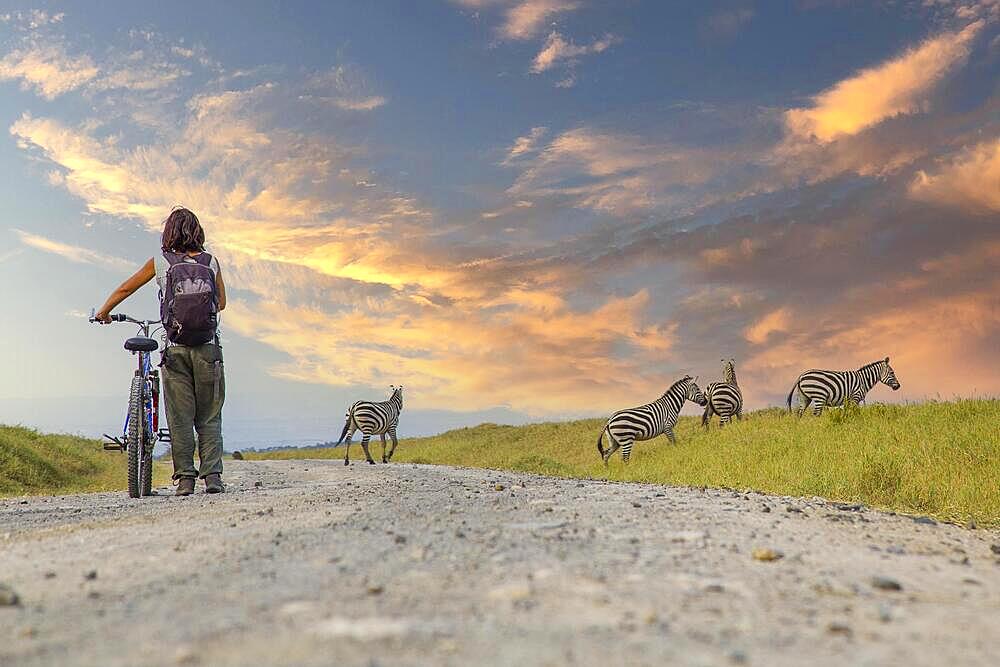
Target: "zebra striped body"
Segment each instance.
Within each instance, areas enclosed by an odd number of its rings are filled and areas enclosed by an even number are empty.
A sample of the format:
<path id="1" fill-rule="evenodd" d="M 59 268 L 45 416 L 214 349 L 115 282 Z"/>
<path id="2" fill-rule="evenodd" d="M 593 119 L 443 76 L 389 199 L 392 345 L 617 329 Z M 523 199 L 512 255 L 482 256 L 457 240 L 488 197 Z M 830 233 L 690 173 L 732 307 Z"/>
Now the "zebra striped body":
<path id="1" fill-rule="evenodd" d="M 798 395 L 801 403 L 796 413 L 800 416 L 811 403 L 814 415 L 819 415 L 825 406 L 843 406 L 846 398 L 855 403 L 861 403 L 874 385 L 881 382 L 895 390 L 899 389 L 900 385 L 887 358 L 870 363 L 854 371 L 841 371 L 809 370 L 800 375 L 788 396 L 787 403 L 790 412 L 793 397 Z"/>
<path id="2" fill-rule="evenodd" d="M 346 440 L 345 465 L 349 465 L 349 450 L 354 433 L 360 429 L 363 435 L 361 444 L 368 464 L 375 464 L 369 452 L 369 442 L 372 435 L 379 435 L 382 443 L 382 463 L 389 463 L 398 443 L 396 433 L 400 413 L 403 407 L 402 388 L 394 386 L 392 396 L 386 401 L 380 402 L 358 401 L 353 404 L 346 414 L 346 423 L 337 446 Z M 386 454 L 386 435 L 391 436 L 392 448 Z"/>
<path id="3" fill-rule="evenodd" d="M 621 447 L 623 461 L 627 464 L 634 441 L 649 440 L 664 433 L 672 444 L 676 442 L 673 430 L 685 401 L 688 400 L 705 406 L 705 396 L 691 376 L 686 376 L 673 384 L 658 400 L 648 404 L 614 413 L 606 423 L 597 442 L 597 447 L 606 465 L 614 452 Z M 603 449 L 602 442 L 605 433 L 609 438 L 609 446 L 607 450 Z"/>
<path id="4" fill-rule="evenodd" d="M 720 416 L 720 427 L 730 422 L 733 416 L 742 420 L 743 399 L 741 391 L 737 383 L 734 359 L 723 361 L 724 381 L 709 384 L 705 392 L 707 403 L 702 420 L 702 425 L 707 427 L 713 413 Z"/>

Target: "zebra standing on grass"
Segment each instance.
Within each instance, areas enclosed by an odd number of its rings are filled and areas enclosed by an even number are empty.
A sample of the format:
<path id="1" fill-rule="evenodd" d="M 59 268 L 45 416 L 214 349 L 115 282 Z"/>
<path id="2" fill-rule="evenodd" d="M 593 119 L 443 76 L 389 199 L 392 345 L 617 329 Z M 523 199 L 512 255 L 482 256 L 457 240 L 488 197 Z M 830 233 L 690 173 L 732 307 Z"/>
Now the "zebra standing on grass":
<path id="1" fill-rule="evenodd" d="M 677 443 L 673 431 L 685 401 L 689 400 L 703 406 L 707 403 L 704 395 L 693 377 L 687 375 L 673 384 L 660 398 L 651 403 L 637 407 L 619 411 L 613 414 L 605 425 L 597 441 L 597 448 L 606 466 L 614 452 L 621 447 L 623 463 L 628 463 L 633 443 L 653 438 L 664 433 L 672 444 Z M 602 445 L 604 434 L 608 434 L 609 446 L 606 451 Z"/>
<path id="2" fill-rule="evenodd" d="M 733 416 L 741 420 L 743 404 L 742 394 L 737 382 L 734 358 L 727 361 L 723 360 L 723 372 L 724 378 L 723 382 L 716 382 L 708 385 L 705 393 L 707 401 L 706 408 L 702 418 L 702 425 L 707 427 L 713 413 L 720 416 L 720 427 L 730 422 Z"/>
<path id="3" fill-rule="evenodd" d="M 884 359 L 869 363 L 855 371 L 842 371 L 810 370 L 800 374 L 787 399 L 788 410 L 791 411 L 792 398 L 797 394 L 801 401 L 796 413 L 799 417 L 812 402 L 814 415 L 819 415 L 825 406 L 843 406 L 846 398 L 857 404 L 861 403 L 874 385 L 879 382 L 891 387 L 894 391 L 899 389 L 900 385 L 889 362 L 889 356 Z"/>
<path id="4" fill-rule="evenodd" d="M 349 449 L 355 431 L 360 430 L 363 435 L 361 443 L 368 464 L 375 464 L 369 452 L 369 442 L 372 435 L 376 434 L 380 435 L 382 446 L 382 463 L 389 463 L 398 443 L 396 431 L 400 414 L 403 407 L 402 386 L 397 387 L 393 385 L 391 397 L 385 402 L 356 401 L 346 413 L 346 423 L 340 439 L 337 443 L 338 447 L 346 439 L 347 444 L 345 454 L 344 464 L 349 466 Z M 392 447 L 386 455 L 386 434 L 392 438 Z"/>

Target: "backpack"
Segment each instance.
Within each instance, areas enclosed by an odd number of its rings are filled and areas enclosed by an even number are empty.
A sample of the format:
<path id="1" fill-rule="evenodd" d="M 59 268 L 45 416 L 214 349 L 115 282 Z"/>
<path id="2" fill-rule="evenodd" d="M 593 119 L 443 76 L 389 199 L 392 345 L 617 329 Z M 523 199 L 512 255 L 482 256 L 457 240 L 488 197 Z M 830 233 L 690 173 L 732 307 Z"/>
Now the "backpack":
<path id="1" fill-rule="evenodd" d="M 160 313 L 167 339 L 172 343 L 188 346 L 196 346 L 211 342 L 216 336 L 218 321 L 218 298 L 215 274 L 211 267 L 212 256 L 205 252 L 193 257 L 186 254 L 164 251 L 163 255 L 169 264 L 160 296 Z"/>

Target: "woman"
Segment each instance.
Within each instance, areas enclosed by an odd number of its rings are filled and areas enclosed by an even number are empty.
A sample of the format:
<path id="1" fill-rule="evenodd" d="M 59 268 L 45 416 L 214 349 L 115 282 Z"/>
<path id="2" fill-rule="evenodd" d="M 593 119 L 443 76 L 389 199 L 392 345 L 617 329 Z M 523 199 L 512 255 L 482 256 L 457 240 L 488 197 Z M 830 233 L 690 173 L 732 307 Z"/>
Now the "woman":
<path id="1" fill-rule="evenodd" d="M 112 310 L 155 277 L 160 289 L 161 313 L 166 338 L 163 351 L 163 387 L 167 419 L 171 435 L 171 448 L 177 497 L 192 495 L 198 476 L 205 480 L 206 493 L 219 493 L 225 490 L 222 480 L 222 409 L 225 397 L 224 374 L 217 327 L 217 313 L 226 307 L 226 291 L 218 261 L 204 250 L 205 233 L 196 215 L 186 208 L 175 208 L 165 221 L 160 251 L 111 294 L 95 316 L 101 323 L 109 323 Z M 200 465 L 199 469 L 194 468 L 195 431 Z"/>

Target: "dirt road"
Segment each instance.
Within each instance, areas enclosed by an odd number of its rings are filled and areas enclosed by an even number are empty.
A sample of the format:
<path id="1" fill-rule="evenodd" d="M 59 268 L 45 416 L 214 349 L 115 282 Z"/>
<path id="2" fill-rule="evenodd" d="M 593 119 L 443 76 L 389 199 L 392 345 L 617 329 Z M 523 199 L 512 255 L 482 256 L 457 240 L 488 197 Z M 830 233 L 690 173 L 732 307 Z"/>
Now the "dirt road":
<path id="1" fill-rule="evenodd" d="M 836 504 L 731 492 L 541 478 L 535 476 L 412 465 L 344 467 L 335 461 L 228 462 L 229 493 L 222 496 L 158 497 L 134 502 L 117 493 L 0 500 L 0 588 L 0 601 L 17 596 L 20 604 L 0 606 L 0 665 L 619 665 L 997 665 L 1000 645 L 1000 533 L 941 525 Z M 754 549 L 769 549 L 784 556 L 772 561 L 753 558 Z"/>

